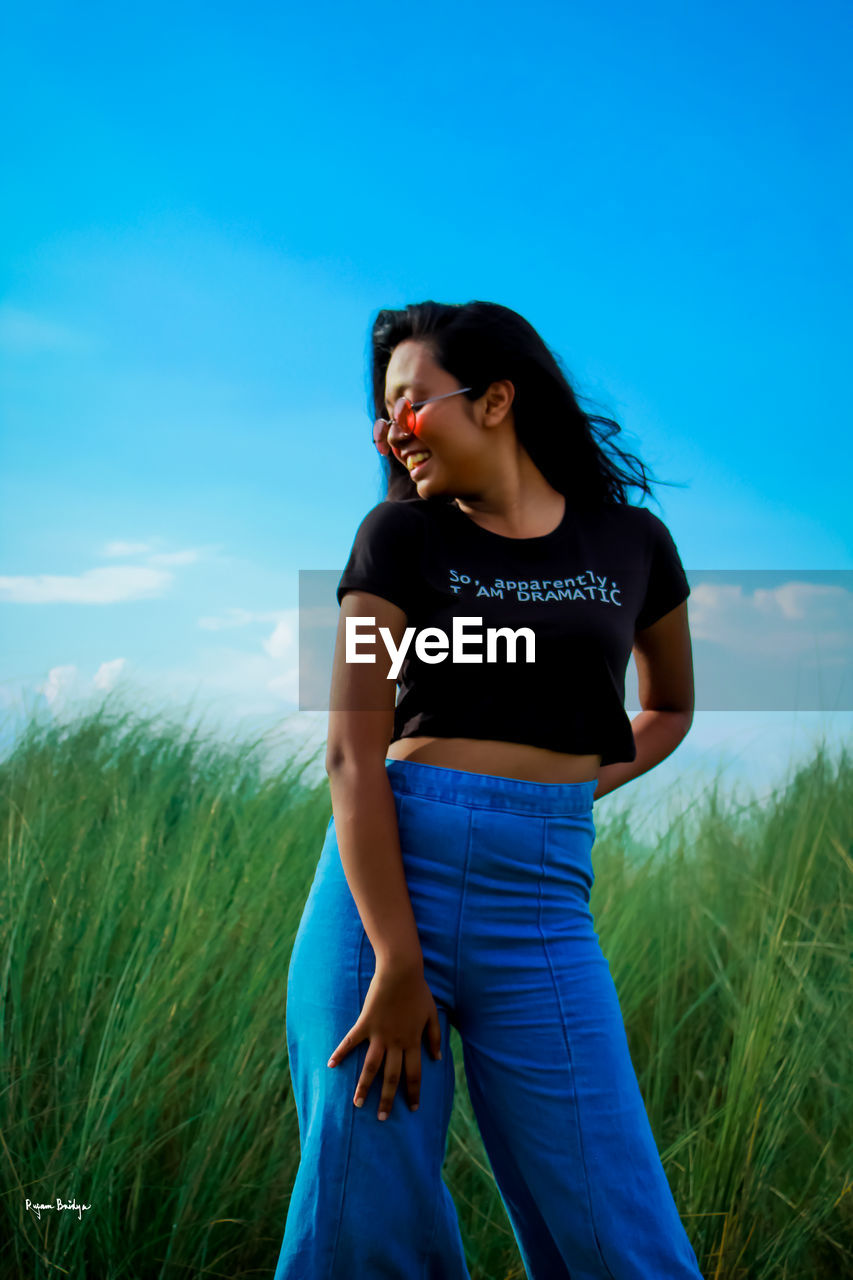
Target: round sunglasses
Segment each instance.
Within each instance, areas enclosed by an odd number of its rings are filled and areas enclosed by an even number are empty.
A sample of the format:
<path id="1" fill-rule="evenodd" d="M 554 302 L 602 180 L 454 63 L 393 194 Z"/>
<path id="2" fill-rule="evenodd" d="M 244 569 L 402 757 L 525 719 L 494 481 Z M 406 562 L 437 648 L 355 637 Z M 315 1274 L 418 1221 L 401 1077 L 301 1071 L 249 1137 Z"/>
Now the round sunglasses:
<path id="1" fill-rule="evenodd" d="M 373 425 L 373 438 L 376 448 L 382 456 L 388 456 L 391 451 L 387 441 L 387 434 L 393 422 L 407 435 L 418 435 L 416 412 L 427 404 L 470 391 L 472 387 L 466 387 L 413 404 L 407 397 L 400 397 L 395 403 L 391 419 L 377 418 Z"/>

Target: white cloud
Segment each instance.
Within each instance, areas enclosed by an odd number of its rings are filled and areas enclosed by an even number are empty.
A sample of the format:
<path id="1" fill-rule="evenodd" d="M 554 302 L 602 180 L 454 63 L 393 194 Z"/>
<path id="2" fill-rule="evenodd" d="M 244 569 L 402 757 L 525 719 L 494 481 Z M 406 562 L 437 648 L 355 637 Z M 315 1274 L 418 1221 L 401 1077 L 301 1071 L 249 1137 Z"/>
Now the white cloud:
<path id="1" fill-rule="evenodd" d="M 69 712 L 74 704 L 86 699 L 95 691 L 106 692 L 113 688 L 126 664 L 126 658 L 118 658 L 101 663 L 91 679 L 87 679 L 74 664 L 59 665 L 50 669 L 46 678 L 41 684 L 36 685 L 36 692 L 42 693 L 51 710 L 58 714 Z"/>
<path id="2" fill-rule="evenodd" d="M 0 308 L 0 347 L 17 354 L 27 354 L 43 351 L 81 350 L 93 346 L 92 339 L 83 333 L 19 308 L 3 304 Z"/>
<path id="3" fill-rule="evenodd" d="M 118 557 L 146 555 L 148 565 L 166 566 L 195 564 L 203 557 L 204 550 L 200 548 L 192 548 L 170 552 L 153 550 L 152 543 L 115 540 L 105 544 L 101 554 L 109 558 Z"/>
<path id="4" fill-rule="evenodd" d="M 164 594 L 174 580 L 168 568 L 195 564 L 203 558 L 203 548 L 190 548 L 169 552 L 151 552 L 151 542 L 111 541 L 104 546 L 101 554 L 108 557 L 147 555 L 148 565 L 132 565 L 100 566 L 75 575 L 39 574 L 0 577 L 0 602 L 19 603 L 71 603 L 104 604 L 143 598 L 155 598 Z"/>
<path id="5" fill-rule="evenodd" d="M 197 623 L 200 628 L 207 630 L 221 630 L 244 626 L 256 620 L 259 616 L 255 612 L 235 607 L 225 610 L 224 614 L 219 616 L 211 615 L 206 615 L 199 618 Z"/>
<path id="6" fill-rule="evenodd" d="M 314 629 L 329 629 L 336 633 L 339 621 L 340 611 L 335 602 L 328 605 L 304 605 L 300 610 L 303 627 Z"/>
<path id="7" fill-rule="evenodd" d="M 298 609 L 291 609 L 281 614 L 271 635 L 262 642 L 264 650 L 272 657 L 280 661 L 297 661 Z"/>
<path id="8" fill-rule="evenodd" d="M 295 614 L 295 610 L 276 610 L 256 611 L 235 607 L 227 608 L 221 615 L 206 615 L 199 618 L 197 623 L 200 628 L 207 630 L 222 630 L 245 626 L 257 622 L 276 622 L 280 619 Z"/>
<path id="9" fill-rule="evenodd" d="M 850 611 L 851 594 L 839 587 L 805 582 L 792 581 L 772 590 L 756 589 L 753 598 L 756 609 L 772 616 L 781 616 L 788 620 L 833 621 L 838 615 L 839 609 Z"/>
<path id="10" fill-rule="evenodd" d="M 267 688 L 278 698 L 295 707 L 299 699 L 299 674 L 298 667 L 294 666 L 278 676 L 273 677 L 268 683 Z"/>
<path id="11" fill-rule="evenodd" d="M 248 651 L 223 645 L 210 645 L 198 651 L 191 666 L 171 668 L 157 673 L 151 684 L 152 691 L 173 701 L 201 694 L 210 703 L 218 703 L 228 715 L 251 715 L 255 717 L 275 717 L 287 712 L 296 712 L 299 699 L 298 630 L 298 609 L 255 611 L 232 608 L 224 616 L 199 619 L 199 626 L 209 630 L 233 628 L 259 622 L 274 622 L 273 630 L 260 641 L 260 650 Z"/>
<path id="12" fill-rule="evenodd" d="M 787 658 L 813 654 L 817 647 L 824 661 L 848 652 L 853 631 L 853 594 L 841 586 L 807 582 L 789 581 L 774 589 L 758 588 L 748 595 L 741 584 L 697 583 L 691 592 L 689 611 L 691 633 L 694 640 L 708 642 L 738 653 Z"/>
<path id="13" fill-rule="evenodd" d="M 152 565 L 184 565 L 196 563 L 201 559 L 202 553 L 200 549 L 187 549 L 182 551 L 155 553 L 148 556 L 148 563 Z"/>
<path id="14" fill-rule="evenodd" d="M 11 603 L 60 603 L 107 604 L 131 600 L 157 597 L 165 594 L 173 579 L 173 575 L 164 571 L 142 566 L 115 566 L 88 570 L 78 575 L 40 575 L 0 577 L 0 601 Z"/>
<path id="15" fill-rule="evenodd" d="M 107 544 L 100 553 L 108 557 L 118 557 L 142 554 L 151 551 L 151 544 L 142 542 L 114 541 Z"/>
<path id="16" fill-rule="evenodd" d="M 63 708 L 69 699 L 78 691 L 80 678 L 77 667 L 72 664 L 51 668 L 44 682 L 36 686 L 37 691 L 43 693 L 46 700 L 51 708 L 57 710 Z"/>
<path id="17" fill-rule="evenodd" d="M 93 687 L 107 692 L 114 686 L 126 663 L 126 658 L 118 658 L 101 664 L 95 674 L 93 681 Z"/>
<path id="18" fill-rule="evenodd" d="M 210 702 L 219 701 L 250 706 L 255 713 L 272 715 L 285 710 L 295 710 L 298 697 L 298 672 L 295 661 L 283 661 L 261 652 L 249 652 L 223 645 L 207 647 L 198 651 L 191 666 L 170 668 L 155 674 L 151 680 L 151 689 L 156 689 L 157 695 L 179 700 L 185 696 L 199 694 Z"/>

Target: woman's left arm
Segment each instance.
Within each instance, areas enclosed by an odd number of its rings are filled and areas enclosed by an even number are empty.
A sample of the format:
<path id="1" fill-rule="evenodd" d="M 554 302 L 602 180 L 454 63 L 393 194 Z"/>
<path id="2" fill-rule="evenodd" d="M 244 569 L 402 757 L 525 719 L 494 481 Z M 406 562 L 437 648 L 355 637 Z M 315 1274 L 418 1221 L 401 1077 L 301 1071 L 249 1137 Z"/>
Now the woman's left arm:
<path id="1" fill-rule="evenodd" d="M 627 782 L 651 769 L 673 752 L 689 731 L 694 713 L 694 685 L 692 651 L 686 600 L 650 626 L 636 633 L 633 650 L 638 674 L 639 698 L 643 711 L 631 722 L 636 746 L 636 758 L 629 762 L 616 762 L 601 767 L 593 799 L 597 800 Z"/>

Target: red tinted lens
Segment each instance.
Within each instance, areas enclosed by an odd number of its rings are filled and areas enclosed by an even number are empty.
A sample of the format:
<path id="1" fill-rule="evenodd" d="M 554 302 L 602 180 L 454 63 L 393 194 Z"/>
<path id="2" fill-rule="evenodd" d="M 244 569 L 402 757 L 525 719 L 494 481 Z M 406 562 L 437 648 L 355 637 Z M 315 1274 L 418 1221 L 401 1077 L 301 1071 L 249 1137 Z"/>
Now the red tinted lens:
<path id="1" fill-rule="evenodd" d="M 398 425 L 400 431 L 406 434 L 417 434 L 416 429 L 416 417 L 410 401 L 406 398 L 401 398 L 395 403 L 394 410 L 394 417 Z"/>
<path id="2" fill-rule="evenodd" d="M 381 455 L 386 456 L 390 453 L 390 449 L 387 443 L 387 434 L 389 427 L 389 423 L 383 419 L 378 419 L 374 422 L 373 429 L 373 437 L 376 447 Z"/>

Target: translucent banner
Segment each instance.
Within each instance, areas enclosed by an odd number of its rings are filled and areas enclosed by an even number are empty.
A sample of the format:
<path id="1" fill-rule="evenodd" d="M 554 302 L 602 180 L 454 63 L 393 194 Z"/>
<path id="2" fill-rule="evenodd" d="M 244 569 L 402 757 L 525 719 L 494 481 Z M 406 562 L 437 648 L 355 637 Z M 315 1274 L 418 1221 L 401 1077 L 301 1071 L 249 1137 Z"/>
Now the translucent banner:
<path id="1" fill-rule="evenodd" d="M 853 570 L 687 570 L 691 591 L 688 604 L 695 674 L 696 710 L 730 711 L 851 711 L 853 702 Z M 339 613 L 335 593 L 342 570 L 304 570 L 299 573 L 299 710 L 328 710 L 332 669 Z M 626 677 L 626 709 L 639 711 L 635 666 L 629 661 Z"/>

